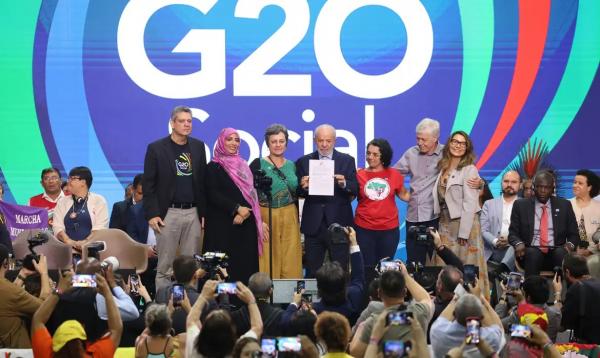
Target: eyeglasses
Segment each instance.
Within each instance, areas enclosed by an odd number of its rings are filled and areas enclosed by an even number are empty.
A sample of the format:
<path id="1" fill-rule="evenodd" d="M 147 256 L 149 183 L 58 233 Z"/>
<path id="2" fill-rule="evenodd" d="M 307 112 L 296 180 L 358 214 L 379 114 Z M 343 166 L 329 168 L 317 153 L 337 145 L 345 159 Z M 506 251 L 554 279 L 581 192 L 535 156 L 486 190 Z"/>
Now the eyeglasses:
<path id="1" fill-rule="evenodd" d="M 465 147 L 467 146 L 467 142 L 465 141 L 461 141 L 454 139 L 453 139 L 449 142 L 453 145 L 457 147 Z"/>
<path id="2" fill-rule="evenodd" d="M 49 182 L 53 181 L 57 181 L 61 179 L 57 176 L 48 176 L 50 177 L 45 177 L 44 176 L 43 181 Z"/>

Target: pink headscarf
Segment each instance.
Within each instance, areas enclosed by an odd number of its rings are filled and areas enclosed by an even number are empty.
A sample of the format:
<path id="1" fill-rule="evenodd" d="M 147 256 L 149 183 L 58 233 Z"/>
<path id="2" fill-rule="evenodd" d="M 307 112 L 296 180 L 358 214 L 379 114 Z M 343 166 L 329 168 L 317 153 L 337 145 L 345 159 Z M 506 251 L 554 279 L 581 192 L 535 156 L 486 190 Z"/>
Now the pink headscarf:
<path id="1" fill-rule="evenodd" d="M 236 130 L 232 128 L 224 128 L 220 133 L 213 154 L 213 161 L 221 165 L 241 192 L 246 201 L 250 204 L 255 220 L 257 229 L 258 249 L 259 256 L 262 256 L 263 248 L 262 249 L 263 230 L 261 214 L 257 193 L 254 187 L 253 180 L 253 175 L 246 161 L 240 157 L 239 152 L 233 154 L 229 153 L 225 146 L 226 138 L 233 134 L 238 134 Z"/>

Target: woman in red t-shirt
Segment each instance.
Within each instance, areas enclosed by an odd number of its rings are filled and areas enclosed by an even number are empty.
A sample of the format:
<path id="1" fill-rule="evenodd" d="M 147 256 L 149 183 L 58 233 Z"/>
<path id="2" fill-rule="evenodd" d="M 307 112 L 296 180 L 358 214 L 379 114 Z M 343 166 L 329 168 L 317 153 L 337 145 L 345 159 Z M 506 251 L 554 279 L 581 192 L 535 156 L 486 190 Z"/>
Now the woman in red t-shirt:
<path id="1" fill-rule="evenodd" d="M 358 169 L 357 176 L 359 185 L 358 204 L 355 214 L 355 225 L 358 241 L 364 260 L 367 276 L 382 258 L 394 256 L 399 242 L 399 226 L 398 211 L 395 201 L 396 196 L 405 201 L 409 200 L 410 195 L 403 185 L 404 178 L 399 171 L 389 167 L 393 154 L 392 148 L 387 140 L 378 138 L 372 140 L 367 146 L 366 156 L 368 167 L 364 169 Z"/>

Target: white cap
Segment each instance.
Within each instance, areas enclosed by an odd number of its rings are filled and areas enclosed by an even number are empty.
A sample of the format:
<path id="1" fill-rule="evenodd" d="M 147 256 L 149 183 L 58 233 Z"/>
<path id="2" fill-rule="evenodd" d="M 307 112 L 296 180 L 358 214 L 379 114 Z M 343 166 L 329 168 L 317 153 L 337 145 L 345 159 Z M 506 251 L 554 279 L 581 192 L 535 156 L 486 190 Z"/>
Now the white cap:
<path id="1" fill-rule="evenodd" d="M 112 256 L 110 256 L 103 260 L 103 262 L 110 264 L 111 264 L 113 272 L 119 270 L 119 265 L 120 267 L 119 261 L 116 257 Z"/>

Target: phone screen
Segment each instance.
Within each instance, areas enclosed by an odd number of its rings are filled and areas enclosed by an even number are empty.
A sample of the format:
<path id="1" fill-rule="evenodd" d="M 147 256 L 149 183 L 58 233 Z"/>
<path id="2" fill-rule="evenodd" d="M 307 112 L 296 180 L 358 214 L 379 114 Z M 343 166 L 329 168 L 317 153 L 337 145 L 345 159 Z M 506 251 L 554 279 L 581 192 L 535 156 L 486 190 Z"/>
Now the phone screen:
<path id="1" fill-rule="evenodd" d="M 521 288 L 522 280 L 523 277 L 521 273 L 511 272 L 509 275 L 507 283 L 507 289 L 512 290 L 517 290 Z"/>
<path id="2" fill-rule="evenodd" d="M 277 348 L 279 352 L 297 352 L 301 351 L 301 342 L 299 337 L 279 337 L 277 340 Z"/>
<path id="3" fill-rule="evenodd" d="M 527 338 L 531 337 L 531 330 L 529 326 L 518 324 L 512 324 L 510 328 L 511 333 L 511 337 L 522 338 Z"/>
<path id="4" fill-rule="evenodd" d="M 464 276 L 463 274 L 464 279 L 464 283 L 465 285 L 469 284 L 474 285 L 476 279 L 479 275 L 479 267 L 474 265 L 464 265 Z"/>
<path id="5" fill-rule="evenodd" d="M 276 339 L 272 338 L 267 339 L 263 338 L 261 341 L 261 349 L 264 355 L 266 355 L 269 357 L 275 357 L 277 353 L 276 344 Z"/>
<path id="6" fill-rule="evenodd" d="M 412 317 L 412 312 L 404 311 L 395 311 L 393 312 L 389 312 L 386 318 L 386 321 L 387 325 L 406 325 L 411 323 L 408 321 L 408 317 Z"/>
<path id="7" fill-rule="evenodd" d="M 480 321 L 477 319 L 467 319 L 466 331 L 467 343 L 470 344 L 477 344 L 479 343 L 480 333 Z"/>
<path id="8" fill-rule="evenodd" d="M 72 281 L 73 287 L 97 287 L 95 275 L 83 274 L 77 274 L 72 277 Z"/>
<path id="9" fill-rule="evenodd" d="M 384 357 L 387 358 L 399 358 L 404 356 L 405 354 L 405 345 L 403 341 L 397 340 L 388 340 L 384 341 Z"/>
<path id="10" fill-rule="evenodd" d="M 135 274 L 131 274 L 130 277 L 130 291 L 135 294 L 139 293 L 138 292 L 139 284 L 139 279 L 137 275 Z"/>
<path id="11" fill-rule="evenodd" d="M 172 296 L 173 304 L 179 304 L 184 298 L 184 286 L 179 284 L 177 284 L 172 286 Z"/>
<path id="12" fill-rule="evenodd" d="M 236 292 L 236 284 L 234 283 L 219 283 L 217 286 L 217 293 L 220 294 L 224 293 L 227 294 L 235 294 Z"/>
<path id="13" fill-rule="evenodd" d="M 381 261 L 380 266 L 380 268 L 381 272 L 392 271 L 398 271 L 400 268 L 399 262 L 395 261 Z"/>
<path id="14" fill-rule="evenodd" d="M 303 280 L 298 280 L 297 283 L 296 292 L 299 293 L 303 290 L 305 289 L 305 281 Z"/>

